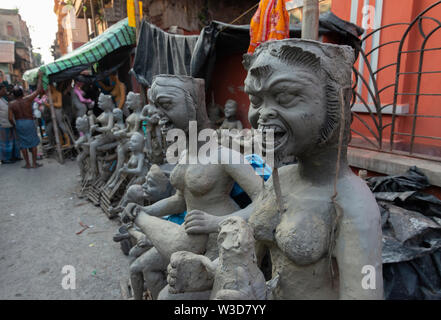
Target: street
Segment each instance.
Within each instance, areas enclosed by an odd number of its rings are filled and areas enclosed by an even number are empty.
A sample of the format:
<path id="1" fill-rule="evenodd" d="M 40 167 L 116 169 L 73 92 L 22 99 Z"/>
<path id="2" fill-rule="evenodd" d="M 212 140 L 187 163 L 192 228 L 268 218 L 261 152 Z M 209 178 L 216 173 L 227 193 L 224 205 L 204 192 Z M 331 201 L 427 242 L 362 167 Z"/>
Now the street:
<path id="1" fill-rule="evenodd" d="M 23 161 L 6 165 L 0 165 L 0 299 L 121 299 L 120 280 L 129 276 L 128 258 L 124 256 L 118 243 L 113 242 L 112 237 L 118 226 L 118 222 L 109 220 L 99 207 L 95 207 L 85 199 L 79 199 L 75 192 L 79 185 L 79 170 L 75 161 L 67 160 L 63 166 L 53 159 L 40 160 L 44 167 L 36 169 L 22 169 Z M 64 277 L 74 275 L 75 289 L 63 289 L 62 282 Z M 62 270 L 67 264 L 74 267 L 75 275 L 71 272 L 63 274 Z M 83 228 L 79 223 L 91 227 L 77 235 Z"/>

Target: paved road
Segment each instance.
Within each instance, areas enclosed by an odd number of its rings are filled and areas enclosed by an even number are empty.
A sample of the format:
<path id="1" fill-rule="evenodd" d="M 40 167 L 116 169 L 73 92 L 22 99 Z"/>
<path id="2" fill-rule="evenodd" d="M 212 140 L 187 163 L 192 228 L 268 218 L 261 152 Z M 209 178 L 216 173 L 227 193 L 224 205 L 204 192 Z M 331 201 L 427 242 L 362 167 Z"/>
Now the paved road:
<path id="1" fill-rule="evenodd" d="M 111 240 L 118 226 L 117 222 L 108 220 L 104 213 L 84 199 L 77 198 L 75 192 L 79 182 L 78 168 L 75 162 L 68 160 L 62 166 L 53 159 L 44 159 L 42 168 L 25 170 L 21 168 L 24 162 L 8 165 L 0 165 L 0 299 L 121 299 L 119 280 L 128 276 L 128 259 L 123 254 L 118 244 Z M 75 267 L 76 283 L 75 290 L 66 290 L 61 286 L 64 275 L 61 270 L 66 264 Z M 80 222 L 93 227 L 79 235 L 75 233 L 81 230 Z"/>

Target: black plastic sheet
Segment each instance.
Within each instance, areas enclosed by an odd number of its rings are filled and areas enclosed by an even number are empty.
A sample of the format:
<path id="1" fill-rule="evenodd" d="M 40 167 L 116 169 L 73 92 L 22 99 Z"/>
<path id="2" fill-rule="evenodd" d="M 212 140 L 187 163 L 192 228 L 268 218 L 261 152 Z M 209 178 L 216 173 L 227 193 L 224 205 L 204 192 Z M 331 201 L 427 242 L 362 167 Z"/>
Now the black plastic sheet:
<path id="1" fill-rule="evenodd" d="M 422 190 L 430 186 L 427 178 L 417 167 L 411 167 L 405 175 L 367 178 L 368 184 L 376 197 L 381 213 L 381 219 L 383 235 L 383 245 L 382 252 L 385 299 L 441 299 L 441 200 L 432 195 L 423 192 Z"/>

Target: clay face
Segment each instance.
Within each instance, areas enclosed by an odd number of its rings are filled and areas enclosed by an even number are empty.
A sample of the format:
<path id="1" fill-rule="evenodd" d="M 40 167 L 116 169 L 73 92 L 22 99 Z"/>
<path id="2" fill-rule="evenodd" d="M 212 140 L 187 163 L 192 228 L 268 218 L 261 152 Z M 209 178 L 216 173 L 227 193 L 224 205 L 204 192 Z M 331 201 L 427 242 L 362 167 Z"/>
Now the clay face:
<path id="1" fill-rule="evenodd" d="M 119 121 L 123 121 L 123 113 L 121 109 L 115 108 L 112 111 L 112 112 L 114 116 L 115 120 Z"/>
<path id="2" fill-rule="evenodd" d="M 106 95 L 102 93 L 101 93 L 98 99 L 98 107 L 104 111 L 108 110 L 112 110 L 113 106 L 113 101 L 110 95 Z"/>
<path id="3" fill-rule="evenodd" d="M 320 131 L 326 119 L 326 108 L 325 89 L 319 77 L 306 67 L 288 65 L 277 58 L 266 53 L 262 53 L 251 65 L 245 83 L 245 90 L 249 95 L 250 102 L 249 119 L 253 127 L 264 131 L 270 129 L 274 129 L 274 154 L 285 155 L 299 155 L 305 152 L 319 141 Z M 265 146 L 269 152 L 270 146 Z"/>
<path id="4" fill-rule="evenodd" d="M 129 150 L 133 152 L 141 152 L 143 148 L 144 139 L 142 135 L 138 133 L 136 133 L 130 138 L 129 143 Z"/>
<path id="5" fill-rule="evenodd" d="M 144 194 L 148 201 L 153 203 L 162 199 L 166 196 L 165 194 L 169 188 L 170 184 L 168 178 L 163 174 L 161 170 L 157 165 L 153 165 L 150 170 L 146 178 L 146 182 L 142 186 Z"/>
<path id="6" fill-rule="evenodd" d="M 226 220 L 220 224 L 220 230 L 217 241 L 220 249 L 222 253 L 222 259 L 226 259 L 231 256 L 237 257 L 239 255 L 246 257 L 254 245 L 254 239 L 250 238 L 250 234 L 246 225 L 246 222 L 239 218 L 232 218 Z M 251 241 L 247 241 L 247 239 L 251 239 Z"/>
<path id="7" fill-rule="evenodd" d="M 133 92 L 129 92 L 127 95 L 126 102 L 127 107 L 131 110 L 136 110 L 140 108 L 141 106 L 141 104 L 140 95 Z"/>
<path id="8" fill-rule="evenodd" d="M 236 114 L 237 108 L 237 103 L 233 100 L 229 99 L 229 101 L 228 99 L 225 105 L 224 112 L 224 113 L 227 118 L 232 117 Z"/>

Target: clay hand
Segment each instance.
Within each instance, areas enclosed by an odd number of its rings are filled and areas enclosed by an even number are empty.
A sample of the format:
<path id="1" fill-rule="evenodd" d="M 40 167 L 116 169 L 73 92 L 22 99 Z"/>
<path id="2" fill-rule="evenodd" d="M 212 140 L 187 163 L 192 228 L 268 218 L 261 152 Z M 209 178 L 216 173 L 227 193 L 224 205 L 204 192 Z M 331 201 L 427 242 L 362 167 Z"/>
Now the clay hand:
<path id="1" fill-rule="evenodd" d="M 213 233 L 218 231 L 218 226 L 222 219 L 221 217 L 214 216 L 202 211 L 198 210 L 192 210 L 186 215 L 184 223 L 184 227 L 187 234 L 202 234 Z"/>
<path id="2" fill-rule="evenodd" d="M 121 221 L 124 223 L 128 223 L 135 220 L 137 215 L 138 215 L 140 210 L 140 206 L 138 204 L 134 203 L 129 203 L 124 209 L 121 215 Z"/>
<path id="3" fill-rule="evenodd" d="M 211 289 L 214 281 L 215 267 L 211 260 L 204 256 L 185 251 L 179 251 L 172 254 L 167 270 L 168 273 L 167 280 L 169 287 L 169 292 L 172 294 L 187 292 L 196 292 L 205 291 Z"/>

